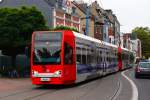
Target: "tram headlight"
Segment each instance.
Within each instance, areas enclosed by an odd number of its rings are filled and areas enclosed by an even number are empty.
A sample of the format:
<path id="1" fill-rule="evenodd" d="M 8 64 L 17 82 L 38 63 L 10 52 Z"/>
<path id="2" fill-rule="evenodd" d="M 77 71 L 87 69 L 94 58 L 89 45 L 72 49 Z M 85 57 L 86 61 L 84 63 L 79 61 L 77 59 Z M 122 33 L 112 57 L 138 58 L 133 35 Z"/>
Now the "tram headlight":
<path id="1" fill-rule="evenodd" d="M 61 70 L 57 70 L 59 71 L 55 71 L 55 75 L 57 76 L 61 76 L 62 72 Z"/>
<path id="2" fill-rule="evenodd" d="M 38 71 L 32 71 L 32 75 L 35 76 L 37 76 L 38 75 Z"/>

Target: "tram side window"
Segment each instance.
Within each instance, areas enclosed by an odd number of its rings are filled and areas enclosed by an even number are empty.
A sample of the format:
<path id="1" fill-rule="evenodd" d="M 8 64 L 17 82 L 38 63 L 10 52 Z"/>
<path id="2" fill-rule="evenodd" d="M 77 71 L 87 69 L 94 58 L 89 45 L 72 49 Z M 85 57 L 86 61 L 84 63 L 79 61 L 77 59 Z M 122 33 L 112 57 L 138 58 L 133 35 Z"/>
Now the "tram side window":
<path id="1" fill-rule="evenodd" d="M 96 51 L 96 55 L 97 53 L 96 58 L 96 63 L 100 62 L 99 61 L 99 53 L 97 48 Z"/>
<path id="2" fill-rule="evenodd" d="M 102 62 L 102 51 L 100 51 L 100 62 Z"/>
<path id="3" fill-rule="evenodd" d="M 109 57 L 109 53 L 107 51 L 106 55 L 107 53 L 107 55 L 106 59 L 108 63 L 110 61 Z"/>
<path id="4" fill-rule="evenodd" d="M 72 64 L 73 62 L 73 48 L 67 43 L 65 43 L 64 46 L 65 46 L 64 57 L 64 63 L 67 64 Z"/>
<path id="5" fill-rule="evenodd" d="M 87 64 L 91 64 L 91 49 L 86 50 L 88 51 L 87 58 Z"/>
<path id="6" fill-rule="evenodd" d="M 91 64 L 91 55 L 89 53 L 87 56 L 87 64 Z"/>
<path id="7" fill-rule="evenodd" d="M 82 55 L 82 64 L 86 64 L 86 55 Z"/>
<path id="8" fill-rule="evenodd" d="M 77 64 L 81 64 L 81 48 L 76 48 L 77 53 L 76 58 Z"/>
<path id="9" fill-rule="evenodd" d="M 81 55 L 77 54 L 76 58 L 77 56 L 76 60 L 77 58 L 77 64 L 81 64 Z"/>

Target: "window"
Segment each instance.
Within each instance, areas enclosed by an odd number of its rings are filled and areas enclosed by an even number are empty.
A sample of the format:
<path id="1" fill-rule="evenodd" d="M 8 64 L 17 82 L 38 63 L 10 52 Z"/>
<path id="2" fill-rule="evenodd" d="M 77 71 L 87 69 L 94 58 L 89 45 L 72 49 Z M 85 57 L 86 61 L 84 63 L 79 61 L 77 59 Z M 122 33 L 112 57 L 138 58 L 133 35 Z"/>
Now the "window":
<path id="1" fill-rule="evenodd" d="M 87 55 L 87 64 L 91 64 L 91 55 Z"/>
<path id="2" fill-rule="evenodd" d="M 74 7 L 72 7 L 72 13 L 75 14 L 76 10 L 76 8 Z"/>
<path id="3" fill-rule="evenodd" d="M 76 49 L 77 57 L 76 55 L 76 60 L 77 64 L 81 64 L 81 59 L 82 61 L 81 56 L 81 48 L 77 47 Z"/>
<path id="4" fill-rule="evenodd" d="M 65 50 L 64 53 L 64 63 L 67 64 L 72 64 L 73 62 L 73 50 L 71 46 L 67 43 L 64 43 Z"/>
<path id="5" fill-rule="evenodd" d="M 77 60 L 77 64 L 81 64 L 81 55 L 77 54 L 76 58 Z"/>
<path id="6" fill-rule="evenodd" d="M 61 56 L 60 58 L 61 50 L 61 41 L 62 37 L 61 32 L 44 32 L 42 33 L 36 33 L 34 39 L 34 44 L 33 59 L 33 63 L 36 64 L 60 64 L 61 62 Z"/>
<path id="7" fill-rule="evenodd" d="M 82 55 L 82 64 L 86 64 L 86 55 Z"/>
<path id="8" fill-rule="evenodd" d="M 82 49 L 82 64 L 87 64 L 87 50 L 84 46 Z"/>
<path id="9" fill-rule="evenodd" d="M 102 51 L 100 49 L 99 54 L 99 62 L 102 62 Z"/>

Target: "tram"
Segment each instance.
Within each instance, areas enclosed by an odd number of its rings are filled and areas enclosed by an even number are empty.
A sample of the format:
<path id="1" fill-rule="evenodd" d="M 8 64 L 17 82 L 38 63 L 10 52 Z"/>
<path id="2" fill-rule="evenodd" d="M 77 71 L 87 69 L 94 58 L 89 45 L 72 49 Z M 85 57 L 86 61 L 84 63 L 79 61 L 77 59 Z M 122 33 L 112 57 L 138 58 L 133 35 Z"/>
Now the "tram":
<path id="1" fill-rule="evenodd" d="M 122 70 L 126 68 L 127 68 L 130 63 L 130 55 L 132 52 L 124 48 L 119 47 L 115 45 L 107 43 L 97 39 L 75 32 L 67 30 L 63 30 L 61 31 L 39 31 L 33 32 L 32 38 L 31 53 L 31 78 L 32 84 L 36 85 L 53 84 L 72 84 L 80 82 L 105 75 Z"/>

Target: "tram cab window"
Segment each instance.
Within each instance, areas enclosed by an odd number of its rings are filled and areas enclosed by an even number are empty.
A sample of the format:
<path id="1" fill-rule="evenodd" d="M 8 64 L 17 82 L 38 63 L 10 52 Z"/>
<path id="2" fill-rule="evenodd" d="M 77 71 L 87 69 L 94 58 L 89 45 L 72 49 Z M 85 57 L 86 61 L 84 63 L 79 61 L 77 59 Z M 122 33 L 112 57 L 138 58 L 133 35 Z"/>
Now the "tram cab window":
<path id="1" fill-rule="evenodd" d="M 64 54 L 64 63 L 67 64 L 72 64 L 73 62 L 73 50 L 71 46 L 67 43 L 65 43 L 64 46 L 65 47 Z"/>

